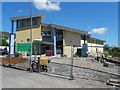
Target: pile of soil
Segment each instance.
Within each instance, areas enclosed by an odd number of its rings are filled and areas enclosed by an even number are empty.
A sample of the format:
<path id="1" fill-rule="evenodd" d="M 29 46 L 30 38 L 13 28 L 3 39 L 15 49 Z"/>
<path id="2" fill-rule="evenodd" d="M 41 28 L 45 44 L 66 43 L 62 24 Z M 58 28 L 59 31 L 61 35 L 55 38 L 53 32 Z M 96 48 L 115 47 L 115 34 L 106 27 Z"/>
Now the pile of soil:
<path id="1" fill-rule="evenodd" d="M 15 57 L 12 58 L 2 58 L 2 60 L 0 62 L 2 62 L 2 64 L 8 64 L 8 63 L 12 64 L 16 64 L 26 62 L 29 60 L 27 58 Z"/>

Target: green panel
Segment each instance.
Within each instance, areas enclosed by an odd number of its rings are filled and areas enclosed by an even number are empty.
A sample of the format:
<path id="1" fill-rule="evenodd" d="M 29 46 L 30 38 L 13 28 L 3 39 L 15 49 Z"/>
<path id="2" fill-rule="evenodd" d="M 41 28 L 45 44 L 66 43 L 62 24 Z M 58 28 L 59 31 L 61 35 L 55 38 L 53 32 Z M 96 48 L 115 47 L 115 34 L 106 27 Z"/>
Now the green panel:
<path id="1" fill-rule="evenodd" d="M 86 49 L 82 48 L 82 57 L 86 56 L 85 55 L 85 50 Z"/>
<path id="2" fill-rule="evenodd" d="M 18 51 L 23 52 L 29 52 L 30 54 L 30 48 L 31 44 L 29 43 L 17 43 L 16 46 L 16 52 L 20 52 Z"/>

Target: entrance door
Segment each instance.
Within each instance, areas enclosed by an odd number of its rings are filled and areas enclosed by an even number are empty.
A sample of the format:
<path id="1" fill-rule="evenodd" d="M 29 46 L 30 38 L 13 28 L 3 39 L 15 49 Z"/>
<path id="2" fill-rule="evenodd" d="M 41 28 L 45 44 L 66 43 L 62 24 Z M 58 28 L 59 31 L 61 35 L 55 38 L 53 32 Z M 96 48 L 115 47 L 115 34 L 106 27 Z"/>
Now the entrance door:
<path id="1" fill-rule="evenodd" d="M 45 53 L 47 49 L 48 50 L 52 50 L 51 47 L 52 46 L 45 45 L 41 45 L 41 53 Z"/>

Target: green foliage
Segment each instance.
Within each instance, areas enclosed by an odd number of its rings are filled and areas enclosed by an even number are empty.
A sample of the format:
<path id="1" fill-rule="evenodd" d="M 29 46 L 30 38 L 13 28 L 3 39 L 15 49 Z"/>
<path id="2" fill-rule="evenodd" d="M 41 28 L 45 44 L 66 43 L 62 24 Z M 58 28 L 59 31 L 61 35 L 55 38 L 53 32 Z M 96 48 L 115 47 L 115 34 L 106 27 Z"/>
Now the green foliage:
<path id="1" fill-rule="evenodd" d="M 0 46 L 8 46 L 8 43 L 6 38 L 3 38 L 0 42 Z"/>
<path id="2" fill-rule="evenodd" d="M 120 55 L 120 48 L 118 47 L 110 47 L 110 46 L 106 44 L 105 46 L 104 44 L 104 51 L 105 51 L 109 52 L 107 53 L 113 56 L 115 56 L 119 57 Z"/>
<path id="3" fill-rule="evenodd" d="M 104 50 L 107 51 L 109 50 L 110 46 L 107 44 L 104 45 Z"/>

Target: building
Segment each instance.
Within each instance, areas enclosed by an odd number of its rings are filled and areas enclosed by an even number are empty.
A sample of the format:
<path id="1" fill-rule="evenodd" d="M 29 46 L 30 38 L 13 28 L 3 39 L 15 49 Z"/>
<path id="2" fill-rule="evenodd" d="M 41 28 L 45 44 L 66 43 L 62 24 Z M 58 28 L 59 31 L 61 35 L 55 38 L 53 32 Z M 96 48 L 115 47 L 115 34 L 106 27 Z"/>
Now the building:
<path id="1" fill-rule="evenodd" d="M 0 38 L 4 39 L 3 38 L 9 39 L 10 35 L 10 33 L 8 32 L 0 32 Z"/>
<path id="2" fill-rule="evenodd" d="M 6 39 L 7 43 L 9 44 L 10 33 L 8 32 L 0 32 L 0 41 L 2 41 L 2 39 Z"/>
<path id="3" fill-rule="evenodd" d="M 81 48 L 81 49 L 85 46 L 86 48 L 87 45 L 87 48 L 85 50 L 85 51 L 88 50 L 88 52 L 92 53 L 96 53 L 99 49 L 99 52 L 103 52 L 103 47 L 104 41 L 99 39 L 94 38 L 93 39 L 89 33 L 84 31 L 71 28 L 67 27 L 53 24 L 46 24 L 42 23 L 42 16 L 40 15 L 36 15 L 32 16 L 32 37 L 33 49 L 33 53 L 37 53 L 39 55 L 47 50 L 52 50 L 54 56 L 58 55 L 59 54 L 63 54 L 68 56 L 69 58 L 71 55 L 71 47 L 75 46 L 74 47 L 74 55 L 77 50 Z M 13 23 L 16 22 L 16 52 L 21 51 L 25 51 L 29 52 L 30 50 L 30 27 L 31 21 L 30 16 L 25 16 L 21 17 L 15 17 L 10 19 L 12 22 L 12 28 L 14 28 Z"/>

